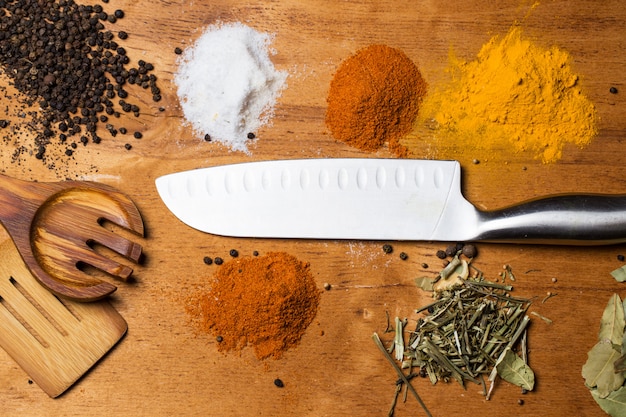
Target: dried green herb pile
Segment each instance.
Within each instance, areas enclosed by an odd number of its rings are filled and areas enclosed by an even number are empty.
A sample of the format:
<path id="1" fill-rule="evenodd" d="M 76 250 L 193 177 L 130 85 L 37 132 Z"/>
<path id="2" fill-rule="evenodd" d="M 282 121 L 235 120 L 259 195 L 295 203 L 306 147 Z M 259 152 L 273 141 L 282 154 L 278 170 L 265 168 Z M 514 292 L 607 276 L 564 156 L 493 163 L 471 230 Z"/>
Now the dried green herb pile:
<path id="1" fill-rule="evenodd" d="M 100 143 L 97 128 L 98 123 L 106 123 L 106 128 L 113 137 L 119 131 L 109 120 L 109 116 L 120 117 L 119 110 L 139 116 L 139 106 L 126 101 L 128 95 L 128 85 L 135 84 L 151 91 L 154 102 L 161 100 L 161 94 L 152 71 L 153 65 L 144 61 L 138 61 L 136 66 L 131 67 L 131 60 L 121 44 L 129 35 L 123 31 L 114 33 L 106 28 L 125 16 L 121 9 L 107 14 L 101 5 L 80 5 L 71 0 L 0 0 L 0 65 L 16 89 L 27 97 L 26 105 L 38 104 L 41 110 L 32 120 L 38 125 L 34 151 L 38 159 L 44 159 L 46 148 L 56 135 L 59 143 L 66 148 L 66 154 L 71 155 L 77 144 Z"/>
<path id="2" fill-rule="evenodd" d="M 530 300 L 511 296 L 512 286 L 506 283 L 515 279 L 510 267 L 505 266 L 498 282 L 485 280 L 484 274 L 471 266 L 472 259 L 463 253 L 475 255 L 476 250 L 459 247 L 454 251 L 448 251 L 448 256 L 452 255 L 451 259 L 434 280 L 430 277 L 416 279 L 417 285 L 424 290 L 433 292 L 434 302 L 417 309 L 416 313 L 425 313 L 418 319 L 415 329 L 409 329 L 408 320 L 395 319 L 393 343 L 388 349 L 382 349 L 400 376 L 396 398 L 400 391 L 400 385 L 410 385 L 410 380 L 418 376 L 429 378 L 432 384 L 454 380 L 463 386 L 469 381 L 483 386 L 484 394 L 488 400 L 498 377 L 529 391 L 534 388 L 534 373 L 527 363 L 527 351 L 526 347 L 527 327 L 530 321 L 527 311 L 531 304 Z M 373 338 L 381 348 L 378 335 Z M 395 365 L 394 358 L 400 365 Z"/>
<path id="3" fill-rule="evenodd" d="M 625 331 L 626 323 L 625 317 L 626 299 L 623 303 L 618 295 L 614 294 L 609 301 L 603 313 L 597 342 L 588 353 L 588 358 L 582 369 L 582 375 L 593 398 L 606 413 L 614 417 L 626 416 L 626 335 Z"/>

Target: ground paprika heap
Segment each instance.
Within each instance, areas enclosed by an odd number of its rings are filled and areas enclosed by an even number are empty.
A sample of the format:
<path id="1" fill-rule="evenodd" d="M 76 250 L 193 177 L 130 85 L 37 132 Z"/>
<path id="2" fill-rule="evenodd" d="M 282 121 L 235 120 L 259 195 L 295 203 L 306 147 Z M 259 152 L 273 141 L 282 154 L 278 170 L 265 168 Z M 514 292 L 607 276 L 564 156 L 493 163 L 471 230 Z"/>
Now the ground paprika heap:
<path id="1" fill-rule="evenodd" d="M 327 99 L 326 124 L 334 138 L 361 150 L 371 152 L 376 151 L 386 144 L 391 152 L 399 157 L 405 157 L 408 153 L 405 147 L 400 144 L 399 139 L 410 131 L 417 117 L 421 100 L 426 93 L 427 85 L 415 63 L 401 50 L 384 45 L 375 44 L 361 49 L 341 63 L 331 82 Z"/>
<path id="2" fill-rule="evenodd" d="M 200 290 L 189 298 L 186 307 L 193 321 L 202 331 L 210 333 L 218 340 L 217 349 L 223 352 L 240 351 L 249 344 L 253 348 L 257 359 L 280 358 L 286 350 L 297 345 L 317 313 L 321 290 L 318 289 L 309 269 L 309 264 L 283 252 L 270 252 L 263 256 L 234 258 L 226 262 L 216 270 L 209 288 Z"/>

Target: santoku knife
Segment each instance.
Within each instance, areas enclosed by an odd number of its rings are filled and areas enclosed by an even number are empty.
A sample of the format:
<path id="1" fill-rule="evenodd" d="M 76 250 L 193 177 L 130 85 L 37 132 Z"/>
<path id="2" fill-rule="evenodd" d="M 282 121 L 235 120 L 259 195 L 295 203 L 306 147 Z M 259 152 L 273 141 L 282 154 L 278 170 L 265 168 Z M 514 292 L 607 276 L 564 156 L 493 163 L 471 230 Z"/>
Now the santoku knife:
<path id="1" fill-rule="evenodd" d="M 387 240 L 449 241 L 488 241 L 593 245 L 626 242 L 626 195 L 562 195 L 539 198 L 513 206 L 492 211 L 480 211 L 464 198 L 461 191 L 461 168 L 457 161 L 355 158 L 351 159 L 305 159 L 243 163 L 199 169 L 157 177 L 156 187 L 166 206 L 183 222 L 192 227 L 212 234 L 241 237 Z"/>

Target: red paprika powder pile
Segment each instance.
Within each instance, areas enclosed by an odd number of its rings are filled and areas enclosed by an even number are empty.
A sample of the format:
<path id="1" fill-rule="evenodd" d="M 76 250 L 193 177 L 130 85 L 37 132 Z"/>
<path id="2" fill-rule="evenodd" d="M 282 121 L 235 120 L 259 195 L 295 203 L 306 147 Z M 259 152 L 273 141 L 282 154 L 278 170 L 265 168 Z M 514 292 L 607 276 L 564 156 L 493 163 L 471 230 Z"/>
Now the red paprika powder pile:
<path id="1" fill-rule="evenodd" d="M 340 65 L 331 82 L 327 99 L 326 124 L 334 138 L 364 151 L 373 152 L 387 144 L 391 152 L 398 157 L 407 157 L 408 151 L 399 141 L 401 137 L 410 132 L 417 117 L 420 104 L 427 91 L 427 85 L 415 63 L 402 51 L 385 45 L 372 45 L 359 50 Z"/>
<path id="2" fill-rule="evenodd" d="M 308 264 L 287 253 L 281 252 L 271 252 L 263 256 L 231 259 L 223 264 L 216 270 L 209 288 L 192 295 L 187 302 L 187 311 L 200 329 L 213 335 L 218 340 L 217 349 L 222 352 L 240 351 L 248 345 L 252 347 L 258 359 L 280 358 L 286 350 L 298 344 L 301 338 L 317 313 L 321 290 L 317 289 Z"/>

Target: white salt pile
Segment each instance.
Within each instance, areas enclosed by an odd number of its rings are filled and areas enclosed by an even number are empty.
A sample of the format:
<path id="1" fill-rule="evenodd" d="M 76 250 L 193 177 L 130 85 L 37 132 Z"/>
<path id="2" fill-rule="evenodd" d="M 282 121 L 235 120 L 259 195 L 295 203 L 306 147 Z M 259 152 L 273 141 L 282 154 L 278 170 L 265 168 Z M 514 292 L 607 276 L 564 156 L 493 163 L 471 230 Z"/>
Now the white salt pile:
<path id="1" fill-rule="evenodd" d="M 200 137 L 205 138 L 208 134 L 211 140 L 222 142 L 233 150 L 248 152 L 248 134 L 256 131 L 273 117 L 273 111 L 276 101 L 285 85 L 287 71 L 277 71 L 270 59 L 270 45 L 273 35 L 258 32 L 240 22 L 221 25 L 212 25 L 207 28 L 193 46 L 184 51 L 179 61 L 179 67 L 174 79 L 179 100 L 186 120 Z"/>

